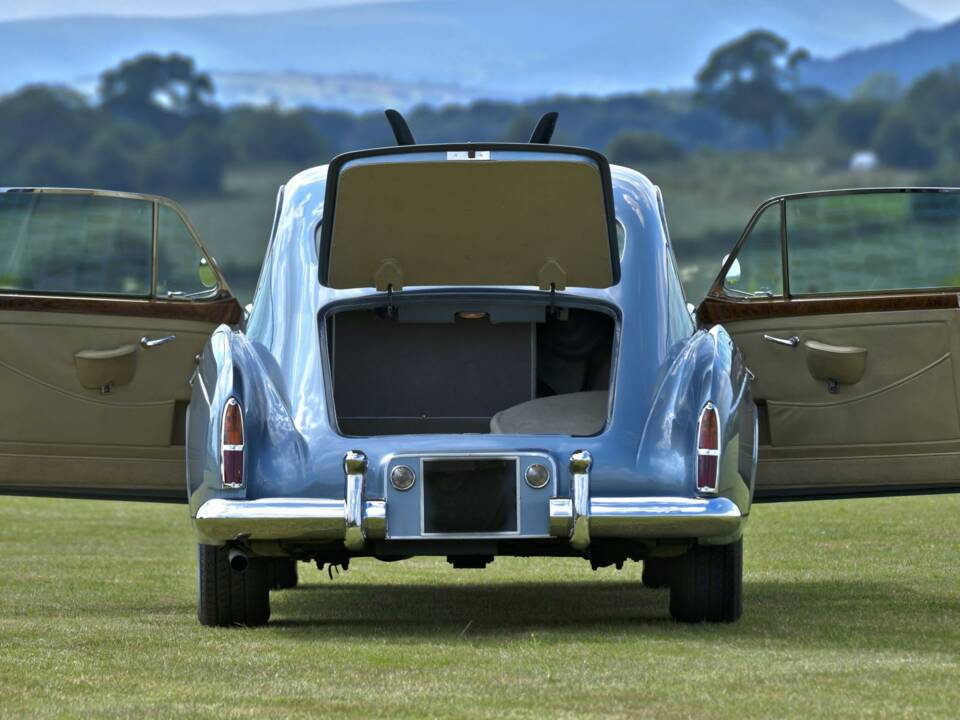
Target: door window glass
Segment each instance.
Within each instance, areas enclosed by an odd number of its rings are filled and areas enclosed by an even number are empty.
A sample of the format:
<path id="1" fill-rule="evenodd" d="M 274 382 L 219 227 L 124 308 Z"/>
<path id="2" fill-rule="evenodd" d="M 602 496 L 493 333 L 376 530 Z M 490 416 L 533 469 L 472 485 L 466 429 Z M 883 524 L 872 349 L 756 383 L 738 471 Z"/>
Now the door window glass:
<path id="1" fill-rule="evenodd" d="M 724 290 L 727 295 L 735 297 L 762 297 L 783 296 L 782 256 L 780 239 L 781 223 L 780 204 L 776 203 L 766 208 L 757 220 L 724 278 Z"/>
<path id="2" fill-rule="evenodd" d="M 195 297 L 214 293 L 218 282 L 212 269 L 208 264 L 195 239 L 193 234 L 178 213 L 169 207 L 161 205 L 159 209 L 158 223 L 157 276 L 157 297 Z"/>
<path id="3" fill-rule="evenodd" d="M 960 192 L 872 192 L 788 198 L 786 204 L 791 293 L 800 295 L 960 287 Z"/>
<path id="4" fill-rule="evenodd" d="M 152 203 L 144 200 L 77 193 L 0 192 L 0 291 L 57 294 L 147 296 L 150 290 L 152 246 Z"/>

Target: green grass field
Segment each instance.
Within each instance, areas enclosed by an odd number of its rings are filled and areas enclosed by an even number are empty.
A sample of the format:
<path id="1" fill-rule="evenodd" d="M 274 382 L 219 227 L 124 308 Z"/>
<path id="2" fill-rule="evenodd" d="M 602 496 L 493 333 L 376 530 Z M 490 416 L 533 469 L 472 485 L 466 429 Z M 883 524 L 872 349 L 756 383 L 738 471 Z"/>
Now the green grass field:
<path id="1" fill-rule="evenodd" d="M 332 580 L 301 563 L 302 588 L 274 593 L 272 625 L 258 630 L 201 628 L 194 619 L 195 548 L 185 507 L 0 497 L 0 718 L 92 717 L 277 718 L 337 717 L 584 718 L 958 717 L 960 702 L 960 496 L 926 497 L 757 506 L 746 535 L 745 618 L 733 626 L 680 626 L 667 620 L 667 593 L 641 587 L 639 565 L 593 572 L 583 560 L 499 559 L 485 571 L 453 570 L 440 558 L 389 564 L 363 560 Z"/>

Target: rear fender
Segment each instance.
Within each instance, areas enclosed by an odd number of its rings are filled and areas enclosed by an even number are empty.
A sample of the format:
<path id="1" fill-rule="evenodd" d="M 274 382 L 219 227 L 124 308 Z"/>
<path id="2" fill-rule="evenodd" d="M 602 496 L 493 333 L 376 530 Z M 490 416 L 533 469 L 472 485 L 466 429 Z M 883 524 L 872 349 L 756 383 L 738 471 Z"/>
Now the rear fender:
<path id="1" fill-rule="evenodd" d="M 719 494 L 735 502 L 743 514 L 749 513 L 755 469 L 754 437 L 755 411 L 750 394 L 750 375 L 743 363 L 741 353 L 721 326 L 695 332 L 665 373 L 645 425 L 637 459 L 638 467 L 660 479 L 669 478 L 679 494 L 686 497 L 696 497 L 696 450 L 699 416 L 706 403 L 711 402 L 717 408 L 721 431 L 721 450 Z M 744 451 L 749 460 L 742 462 Z"/>
<path id="2" fill-rule="evenodd" d="M 194 383 L 189 419 L 188 452 L 188 488 L 192 514 L 208 499 L 218 497 L 237 499 L 261 497 L 263 484 L 297 486 L 305 465 L 306 443 L 296 427 L 285 392 L 278 382 L 280 377 L 277 367 L 269 367 L 270 356 L 258 353 L 243 333 L 222 325 L 213 333 L 204 352 Z M 244 426 L 244 488 L 224 489 L 221 482 L 219 441 L 224 407 L 229 398 L 236 398 L 243 410 Z"/>

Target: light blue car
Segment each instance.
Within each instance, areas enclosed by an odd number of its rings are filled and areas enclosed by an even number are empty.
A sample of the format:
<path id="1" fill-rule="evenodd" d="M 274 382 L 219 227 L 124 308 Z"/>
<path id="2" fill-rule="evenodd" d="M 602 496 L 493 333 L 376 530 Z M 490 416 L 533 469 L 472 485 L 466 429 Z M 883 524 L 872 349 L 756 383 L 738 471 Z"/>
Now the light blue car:
<path id="1" fill-rule="evenodd" d="M 604 157 L 589 150 L 534 144 L 408 145 L 346 154 L 292 178 L 281 190 L 272 235 L 254 300 L 243 328 L 223 326 L 212 335 L 194 378 L 187 439 L 190 503 L 199 537 L 200 622 L 212 625 L 261 624 L 269 618 L 269 587 L 296 583 L 295 560 L 345 567 L 356 556 L 389 561 L 420 555 L 444 556 L 454 568 L 483 568 L 498 556 L 580 556 L 596 567 L 646 561 L 645 582 L 672 588 L 671 612 L 682 621 L 734 621 L 741 613 L 741 536 L 754 490 L 757 420 L 750 394 L 750 374 L 723 328 L 697 331 L 678 278 L 658 189 L 637 171 L 610 167 Z"/>

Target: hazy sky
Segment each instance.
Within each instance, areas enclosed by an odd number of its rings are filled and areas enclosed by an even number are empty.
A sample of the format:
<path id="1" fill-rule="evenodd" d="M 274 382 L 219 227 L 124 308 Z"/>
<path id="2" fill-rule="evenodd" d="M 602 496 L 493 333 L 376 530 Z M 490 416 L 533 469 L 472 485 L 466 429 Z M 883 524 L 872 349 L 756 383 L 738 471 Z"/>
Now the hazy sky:
<path id="1" fill-rule="evenodd" d="M 58 15 L 83 14 L 164 15 L 199 15 L 232 12 L 264 12 L 325 6 L 369 3 L 375 0 L 165 0 L 161 3 L 146 3 L 141 0 L 0 0 L 0 20 Z M 391 2 L 399 0 L 376 0 Z"/>
<path id="2" fill-rule="evenodd" d="M 230 12 L 249 12 L 371 2 L 371 0 L 165 0 L 162 4 L 145 3 L 141 0 L 0 0 L 0 20 L 53 15 L 98 13 L 105 14 L 172 15 L 191 15 Z M 899 0 L 905 5 L 939 20 L 949 20 L 960 16 L 960 0 Z"/>
<path id="3" fill-rule="evenodd" d="M 901 0 L 901 3 L 917 11 L 939 20 L 950 20 L 960 16 L 960 0 Z"/>

